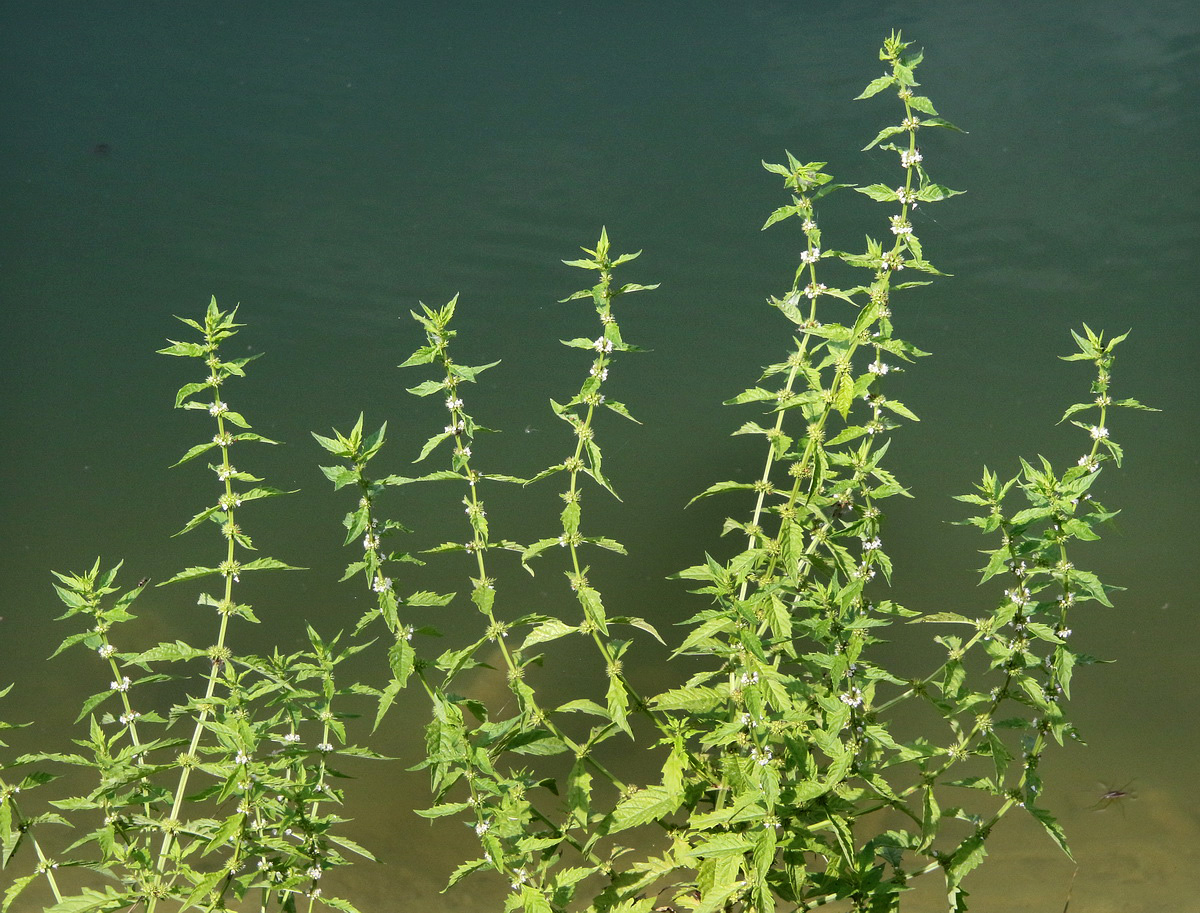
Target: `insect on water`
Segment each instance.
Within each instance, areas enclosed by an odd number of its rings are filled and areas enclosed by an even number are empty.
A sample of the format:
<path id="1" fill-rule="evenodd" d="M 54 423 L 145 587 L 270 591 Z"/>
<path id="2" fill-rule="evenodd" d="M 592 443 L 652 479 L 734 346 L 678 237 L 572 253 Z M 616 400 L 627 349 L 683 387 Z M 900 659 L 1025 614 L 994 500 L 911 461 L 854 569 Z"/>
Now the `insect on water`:
<path id="1" fill-rule="evenodd" d="M 1134 781 L 1130 781 L 1119 789 L 1111 788 L 1101 784 L 1102 793 L 1096 803 L 1089 807 L 1091 810 L 1102 811 L 1118 803 L 1122 803 L 1121 808 L 1124 808 L 1123 801 L 1137 799 L 1137 794 L 1129 788 Z"/>

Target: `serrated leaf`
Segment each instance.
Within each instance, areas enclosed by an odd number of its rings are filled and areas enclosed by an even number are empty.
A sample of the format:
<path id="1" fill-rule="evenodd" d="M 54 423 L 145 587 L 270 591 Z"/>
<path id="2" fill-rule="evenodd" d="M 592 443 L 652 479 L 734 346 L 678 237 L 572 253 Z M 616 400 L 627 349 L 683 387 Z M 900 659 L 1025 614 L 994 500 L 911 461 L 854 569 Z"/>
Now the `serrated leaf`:
<path id="1" fill-rule="evenodd" d="M 608 833 L 613 834 L 663 818 L 675 812 L 679 806 L 682 798 L 662 785 L 654 785 L 641 790 L 621 800 L 613 811 Z"/>
<path id="2" fill-rule="evenodd" d="M 1057 821 L 1049 811 L 1027 804 L 1027 810 L 1042 826 L 1051 838 L 1070 860 L 1075 861 L 1068 845 L 1065 834 Z"/>
<path id="3" fill-rule="evenodd" d="M 557 619 L 552 619 L 539 625 L 528 634 L 518 650 L 523 651 L 534 644 L 549 642 L 578 631 L 579 627 L 568 625 Z"/>
<path id="4" fill-rule="evenodd" d="M 862 100 L 873 96 L 884 89 L 894 85 L 896 81 L 894 75 L 888 74 L 872 80 L 859 96 L 856 96 L 854 100 Z"/>

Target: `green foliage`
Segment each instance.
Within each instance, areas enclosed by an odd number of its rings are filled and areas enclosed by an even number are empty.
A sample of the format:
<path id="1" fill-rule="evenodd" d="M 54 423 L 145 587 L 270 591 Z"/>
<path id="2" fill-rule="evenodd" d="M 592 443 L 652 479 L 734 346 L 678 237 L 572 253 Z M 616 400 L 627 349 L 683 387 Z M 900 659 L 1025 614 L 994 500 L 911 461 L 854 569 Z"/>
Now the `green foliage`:
<path id="1" fill-rule="evenodd" d="M 82 700 L 74 751 L 26 754 L 0 767 L 0 860 L 6 868 L 26 849 L 36 860 L 6 886 L 0 913 L 41 877 L 54 897 L 53 913 L 139 909 L 356 909 L 319 889 L 323 872 L 371 853 L 342 832 L 334 756 L 376 757 L 350 740 L 343 698 L 370 699 L 378 729 L 403 689 L 417 684 L 430 703 L 423 746 L 432 804 L 417 815 L 463 820 L 478 837 L 478 856 L 446 869 L 451 886 L 466 878 L 502 878 L 510 887 L 504 911 L 624 913 L 805 910 L 841 899 L 857 911 L 895 911 L 913 878 L 940 871 L 952 912 L 968 908 L 962 881 L 985 860 L 988 835 L 1011 810 L 1025 810 L 1069 856 L 1065 834 L 1041 801 L 1040 763 L 1049 746 L 1080 738 L 1065 712 L 1075 669 L 1096 660 L 1070 648 L 1072 611 L 1090 601 L 1108 606 L 1115 588 L 1075 564 L 1077 548 L 1115 515 L 1092 496 L 1105 463 L 1123 457 L 1106 424 L 1112 407 L 1147 408 L 1109 393 L 1116 344 L 1085 326 L 1072 356 L 1095 369 L 1091 401 L 1069 407 L 1063 417 L 1087 434 L 1087 452 L 1064 469 L 1040 457 L 1006 480 L 986 469 L 974 492 L 958 497 L 975 512 L 963 521 L 989 537 L 980 581 L 993 585 L 992 607 L 978 617 L 907 609 L 886 597 L 893 562 L 883 544 L 885 501 L 909 494 L 885 464 L 890 435 L 919 418 L 894 396 L 890 376 L 925 353 L 896 334 L 892 311 L 927 280 L 898 281 L 902 269 L 938 276 L 913 228 L 913 210 L 960 194 L 930 179 L 917 139 L 928 128 L 953 128 L 915 88 L 919 55 L 893 34 L 880 53 L 890 72 L 869 83 L 861 100 L 893 88 L 905 114 L 868 144 L 898 155 L 902 186 L 838 184 L 820 162 L 764 163 L 790 196 L 763 225 L 797 222 L 804 244 L 790 287 L 768 303 L 783 316 L 791 347 L 730 404 L 760 409 L 733 434 L 765 437 L 759 475 L 715 483 L 696 497 L 736 497 L 721 532 L 736 543 L 675 574 L 703 599 L 673 647 L 697 672 L 655 696 L 640 695 L 623 671 L 640 637 L 663 638 L 647 620 L 613 607 L 586 556 L 625 548 L 593 525 L 584 494 L 617 496 L 600 447 L 606 412 L 634 421 L 630 408 L 606 395 L 608 377 L 632 346 L 619 328 L 628 295 L 657 287 L 615 279 L 638 254 L 613 254 L 607 233 L 568 266 L 589 272 L 591 284 L 562 301 L 590 303 L 600 328 L 562 343 L 591 359 L 577 390 L 549 405 L 569 433 L 562 455 L 527 479 L 487 470 L 480 425 L 466 406 L 469 385 L 498 363 L 464 366 L 451 356 L 457 300 L 411 313 L 425 339 L 401 366 L 428 372 L 408 393 L 444 400 L 448 423 L 414 448 L 416 464 L 438 456 L 442 466 L 416 476 L 374 475 L 388 426 L 313 436 L 336 464 L 320 468 L 332 485 L 357 495 L 343 522 L 353 554 L 343 580 L 361 580 L 373 597 L 347 644 L 307 627 L 308 648 L 294 654 L 242 655 L 230 646 L 233 620 L 259 620 L 235 592 L 242 573 L 296 569 L 280 559 L 256 556 L 241 509 L 284 493 L 231 462 L 263 438 L 221 398 L 251 359 L 225 360 L 221 347 L 241 326 L 213 300 L 202 321 L 183 319 L 200 340 L 172 342 L 161 354 L 200 360 L 205 377 L 178 390 L 175 407 L 209 413 L 215 433 L 183 454 L 180 465 L 205 455 L 217 489 L 176 535 L 215 527 L 221 545 L 162 584 L 200 586 L 196 601 L 217 613 L 212 647 L 177 641 L 130 653 L 116 646 L 147 581 L 122 589 L 117 566 L 54 575 L 64 618 L 78 626 L 56 650 L 95 653 L 110 686 Z M 466 514 L 461 537 L 413 553 L 392 546 L 409 528 L 381 508 L 393 490 L 420 483 L 454 486 Z M 504 538 L 484 509 L 493 486 L 530 486 L 559 483 L 559 525 L 528 544 Z M 885 206 L 888 233 L 853 252 L 824 249 L 816 202 L 850 188 Z M 595 650 L 596 691 L 554 706 L 533 685 L 529 672 L 573 637 Z M 533 572 L 557 565 L 572 596 L 564 616 L 511 610 L 495 567 L 506 560 Z M 932 623 L 945 658 L 922 678 L 904 679 L 878 661 L 885 627 Z M 476 639 L 463 646 L 427 651 L 439 631 L 415 623 L 420 608 L 451 605 L 479 613 Z M 447 552 L 465 552 L 472 569 L 436 592 L 404 585 L 406 569 Z M 385 684 L 338 683 L 337 666 L 375 642 L 361 638 L 380 621 Z M 95 785 L 27 815 L 24 794 L 54 781 L 61 766 L 88 771 Z M 611 768 L 612 743 L 652 751 L 661 778 L 634 785 Z M 458 693 L 465 672 L 497 666 L 508 694 L 490 703 Z M 926 704 L 937 723 L 914 739 L 892 728 L 907 704 Z M 65 889 L 57 872 L 66 865 L 91 870 L 102 888 Z M 71 824 L 80 836 L 52 857 L 43 826 Z"/>

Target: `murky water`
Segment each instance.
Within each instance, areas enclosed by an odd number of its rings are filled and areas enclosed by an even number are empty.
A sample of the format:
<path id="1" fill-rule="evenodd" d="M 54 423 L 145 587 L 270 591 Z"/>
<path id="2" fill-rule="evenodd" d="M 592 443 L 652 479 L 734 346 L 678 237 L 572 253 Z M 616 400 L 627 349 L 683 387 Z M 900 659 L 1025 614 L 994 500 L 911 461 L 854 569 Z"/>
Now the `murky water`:
<path id="1" fill-rule="evenodd" d="M 934 354 L 897 381 L 896 394 L 924 419 L 895 440 L 895 468 L 918 497 L 890 512 L 898 599 L 912 605 L 955 610 L 973 604 L 977 539 L 944 521 L 962 516 L 949 496 L 967 490 L 984 464 L 1010 472 L 1017 454 L 1068 457 L 1079 444 L 1054 423 L 1088 378 L 1056 360 L 1078 323 L 1131 334 L 1118 362 L 1117 389 L 1165 411 L 1117 415 L 1110 424 L 1127 451 L 1126 471 L 1106 477 L 1105 503 L 1123 508 L 1119 531 L 1091 549 L 1086 561 L 1128 590 L 1076 628 L 1086 650 L 1118 662 L 1082 671 L 1073 712 L 1091 746 L 1058 752 L 1043 766 L 1079 871 L 1032 824 L 1007 818 L 990 845 L 992 857 L 969 882 L 975 910 L 1039 913 L 1097 912 L 1200 911 L 1191 856 L 1200 845 L 1200 804 L 1196 801 L 1195 564 L 1198 303 L 1200 18 L 1191 2 L 1046 4 L 1019 0 L 1004 4 L 922 3 L 917 14 L 899 4 L 326 4 L 34 4 L 2 12 L 0 293 L 4 316 L 0 687 L 17 679 L 2 716 L 68 723 L 85 688 L 71 660 L 44 661 L 62 636 L 47 572 L 127 557 L 128 578 L 165 578 L 198 559 L 199 542 L 166 538 L 199 508 L 202 470 L 165 470 L 205 429 L 170 407 L 183 367 L 151 353 L 214 293 L 250 324 L 237 343 L 267 354 L 232 395 L 260 432 L 288 443 L 255 466 L 274 485 L 303 490 L 248 519 L 263 551 L 313 569 L 252 594 L 267 625 L 245 634 L 247 647 L 298 646 L 303 618 L 329 629 L 357 618 L 362 597 L 338 585 L 341 500 L 327 490 L 308 431 L 388 419 L 394 442 L 389 470 L 400 471 L 439 418 L 402 393 L 414 380 L 394 368 L 419 341 L 407 310 L 460 293 L 462 361 L 505 360 L 479 384 L 475 414 L 507 433 L 490 442 L 497 471 L 531 472 L 565 447 L 545 401 L 573 389 L 581 361 L 554 341 L 589 332 L 586 314 L 557 304 L 584 276 L 558 264 L 607 226 L 617 248 L 646 250 L 627 276 L 663 287 L 629 304 L 625 337 L 654 352 L 627 360 L 613 380 L 644 426 L 613 424 L 601 431 L 623 505 L 594 503 L 596 525 L 628 543 L 635 557 L 596 565 L 606 599 L 668 626 L 697 608 L 662 577 L 694 561 L 719 527 L 722 505 L 681 508 L 712 481 L 749 473 L 759 454 L 726 433 L 752 416 L 717 407 L 785 349 L 788 331 L 762 301 L 788 284 L 797 251 L 788 229 L 757 230 L 784 195 L 758 164 L 791 150 L 858 184 L 889 179 L 890 157 L 857 152 L 894 113 L 885 101 L 849 102 L 878 71 L 877 46 L 893 26 L 928 49 L 919 77 L 943 114 L 970 133 L 930 137 L 925 161 L 935 179 L 970 193 L 933 209 L 918 229 L 931 260 L 955 276 L 910 296 L 898 332 Z M 365 769 L 350 810 L 388 865 L 353 873 L 360 909 L 481 910 L 487 893 L 436 893 L 474 839 L 466 829 L 409 815 L 425 798 L 425 779 L 399 763 Z M 145 640 L 212 637 L 188 595 L 157 589 L 142 600 Z M 548 535 L 555 497 L 546 489 L 540 509 L 497 503 L 514 539 Z M 862 204 L 833 198 L 824 209 L 835 247 L 860 244 Z M 563 599 L 553 571 L 528 582 L 512 572 L 508 593 L 521 607 Z M 398 506 L 432 543 L 446 534 L 455 503 L 429 521 L 416 499 Z M 653 691 L 677 675 L 647 648 L 638 680 Z M 382 747 L 411 764 L 420 743 L 394 725 Z M 1138 798 L 1100 812 L 1091 809 L 1104 789 L 1132 782 Z M 438 622 L 454 634 L 473 613 L 451 609 Z M 933 884 L 918 889 L 912 909 L 938 908 Z M 42 739 L 27 729 L 10 741 L 24 748 Z M 566 691 L 575 663 L 554 671 Z"/>

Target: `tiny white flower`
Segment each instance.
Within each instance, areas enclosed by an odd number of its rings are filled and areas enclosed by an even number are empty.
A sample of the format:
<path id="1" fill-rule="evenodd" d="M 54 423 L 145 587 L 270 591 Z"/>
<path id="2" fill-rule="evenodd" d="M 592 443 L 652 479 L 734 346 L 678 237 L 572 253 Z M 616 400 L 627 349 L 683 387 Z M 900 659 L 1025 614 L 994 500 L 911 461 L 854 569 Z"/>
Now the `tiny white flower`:
<path id="1" fill-rule="evenodd" d="M 477 836 L 483 836 L 490 828 L 490 822 L 485 820 L 476 824 L 475 829 Z"/>
<path id="2" fill-rule="evenodd" d="M 922 161 L 923 158 L 920 152 L 915 150 L 913 151 L 903 150 L 901 153 L 901 165 L 906 168 Z"/>
<path id="3" fill-rule="evenodd" d="M 1107 438 L 1109 435 L 1108 429 L 1102 426 L 1093 426 L 1090 431 L 1091 437 L 1095 440 L 1099 440 Z"/>
<path id="4" fill-rule="evenodd" d="M 446 400 L 446 407 L 450 410 L 460 409 L 463 405 L 463 401 L 454 395 Z"/>
<path id="5" fill-rule="evenodd" d="M 289 732 L 283 736 L 283 741 L 289 743 L 297 743 L 301 741 L 301 738 L 299 734 L 294 732 Z"/>
<path id="6" fill-rule="evenodd" d="M 217 401 L 210 406 L 209 409 L 210 415 L 215 417 L 223 414 L 229 410 L 227 406 L 224 402 Z"/>
<path id="7" fill-rule="evenodd" d="M 115 646 L 110 643 L 106 643 L 99 648 L 98 652 L 101 658 L 108 658 L 115 653 Z"/>
<path id="8" fill-rule="evenodd" d="M 891 369 L 889 365 L 878 360 L 868 365 L 868 371 L 881 376 L 887 374 Z"/>
<path id="9" fill-rule="evenodd" d="M 110 690 L 121 692 L 127 692 L 132 682 L 128 676 L 123 676 L 120 681 L 114 681 L 110 682 Z"/>
<path id="10" fill-rule="evenodd" d="M 800 259 L 802 263 L 809 264 L 814 264 L 820 257 L 820 248 L 815 247 L 810 250 L 801 253 Z"/>
<path id="11" fill-rule="evenodd" d="M 881 539 L 877 536 L 868 540 L 863 540 L 862 547 L 864 551 L 869 551 L 881 548 Z"/>
<path id="12" fill-rule="evenodd" d="M 823 283 L 810 283 L 804 290 L 804 294 L 811 299 L 815 299 L 818 295 L 827 290 L 827 286 Z"/>
<path id="13" fill-rule="evenodd" d="M 314 865 L 307 870 L 306 873 L 311 880 L 319 880 L 323 874 L 323 869 L 318 865 Z"/>
<path id="14" fill-rule="evenodd" d="M 240 765 L 244 765 L 248 763 L 249 758 L 244 752 L 239 750 L 236 754 L 234 760 L 236 764 Z"/>
<path id="15" fill-rule="evenodd" d="M 333 747 L 331 743 L 326 742 L 322 742 L 317 745 L 317 750 L 324 753 L 329 753 L 333 751 Z"/>

